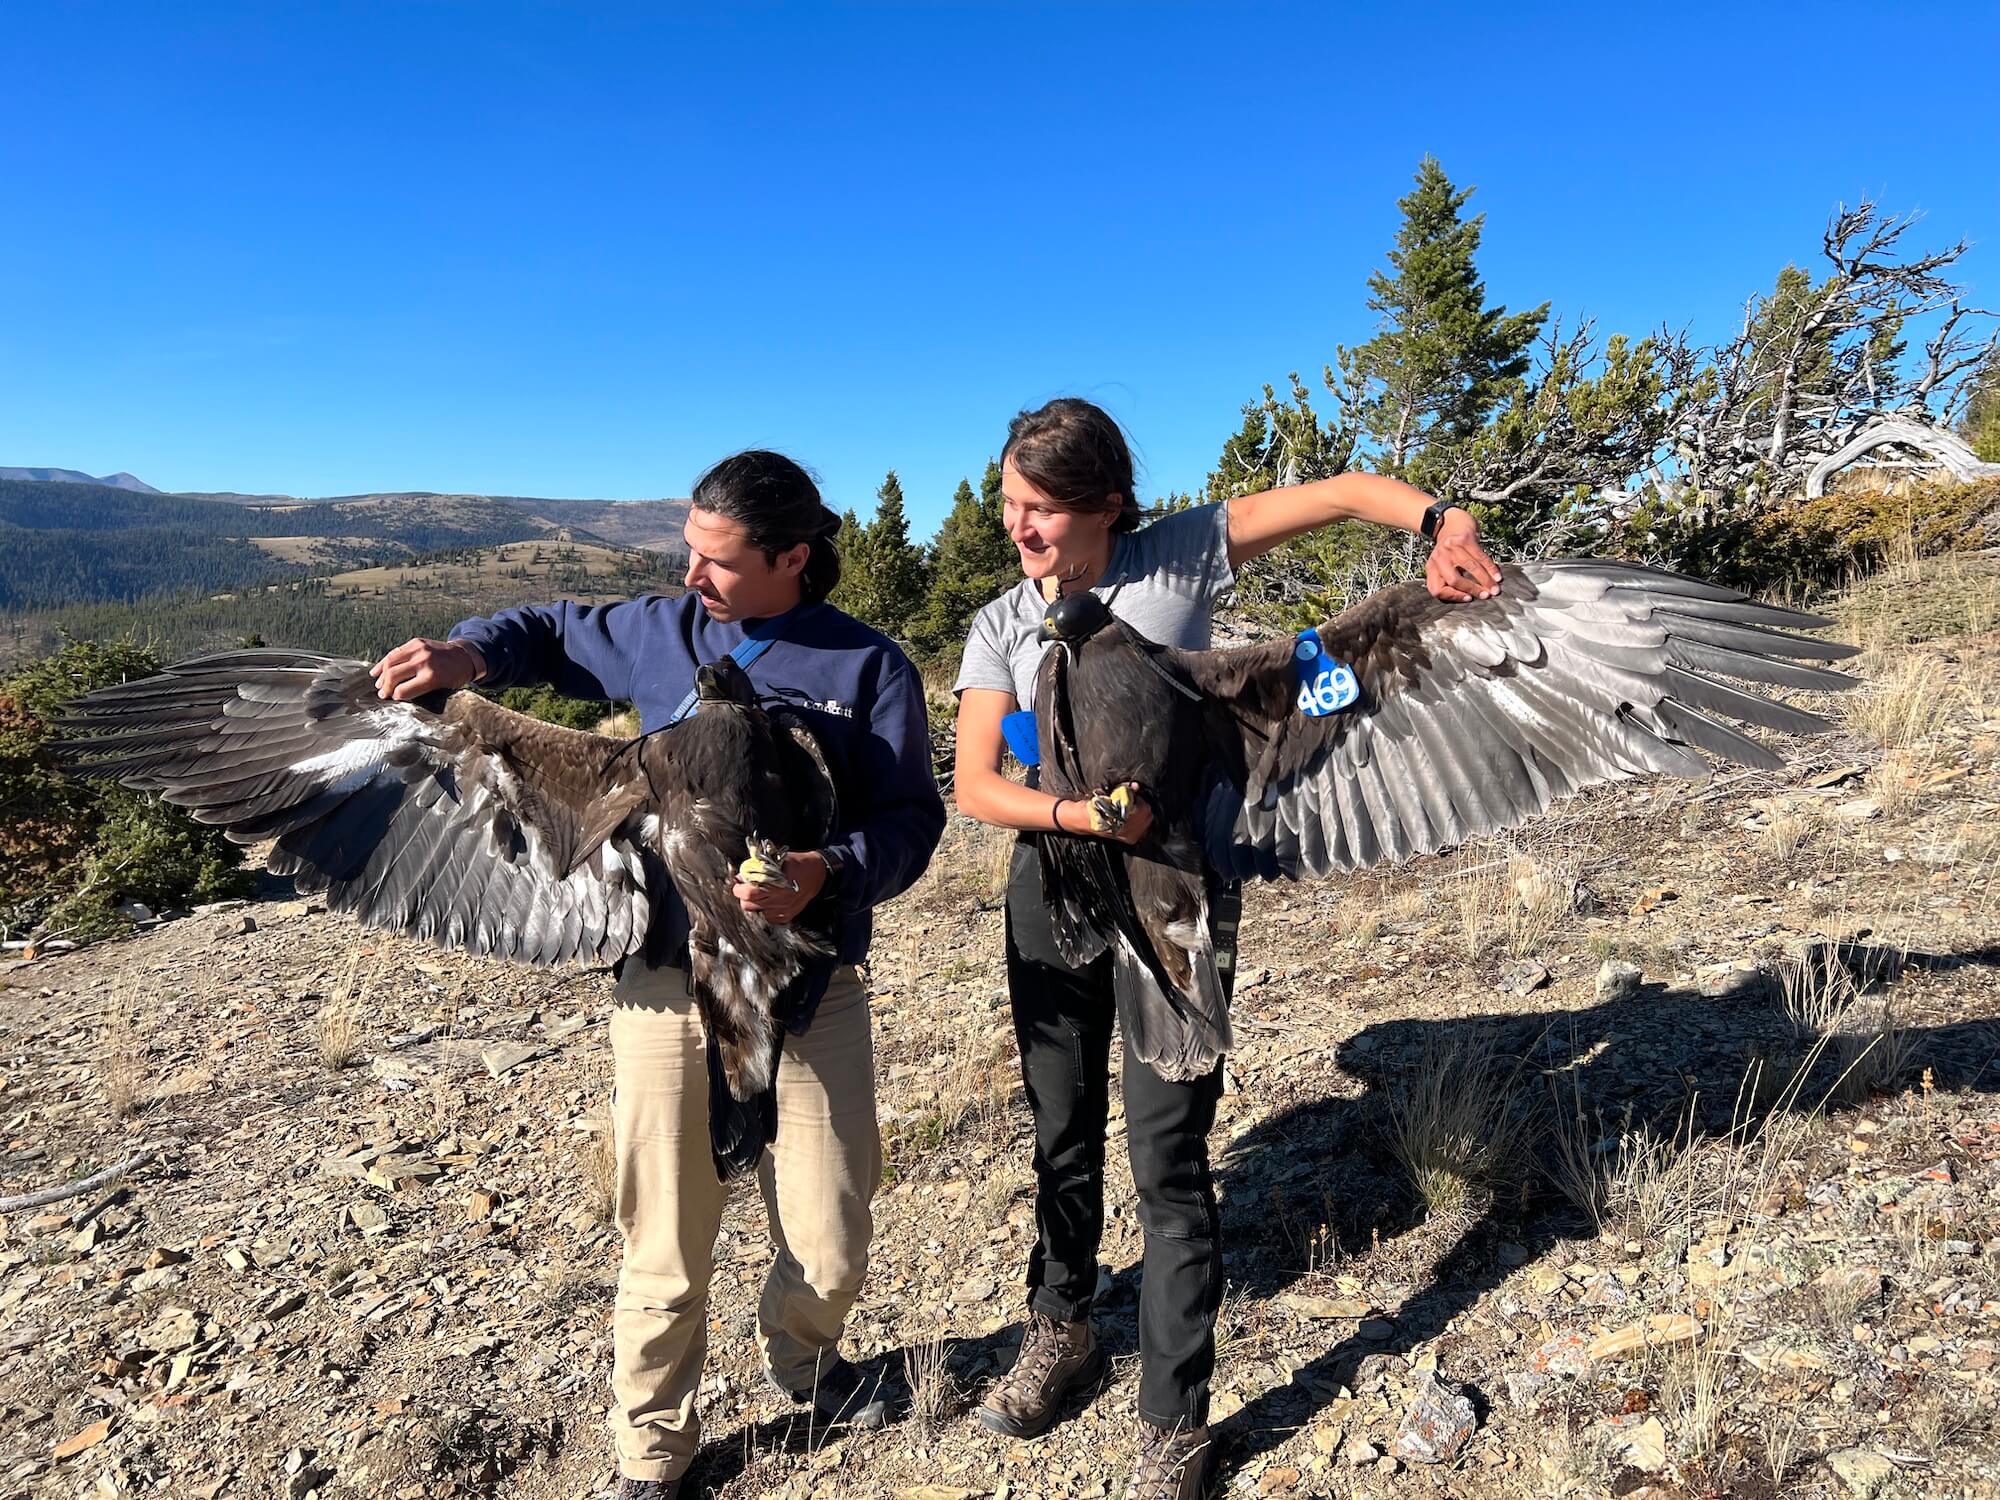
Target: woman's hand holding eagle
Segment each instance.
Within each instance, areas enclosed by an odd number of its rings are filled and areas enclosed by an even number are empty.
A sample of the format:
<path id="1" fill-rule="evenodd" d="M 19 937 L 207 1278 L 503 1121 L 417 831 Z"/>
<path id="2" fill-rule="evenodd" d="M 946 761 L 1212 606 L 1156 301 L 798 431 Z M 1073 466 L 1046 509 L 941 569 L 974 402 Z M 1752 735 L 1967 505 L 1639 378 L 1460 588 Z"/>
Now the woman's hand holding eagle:
<path id="1" fill-rule="evenodd" d="M 1127 845 L 1136 845 L 1147 835 L 1153 824 L 1153 811 L 1136 782 L 1126 782 L 1105 793 L 1086 798 L 1059 800 L 1057 815 L 1058 826 L 1070 831 L 1060 810 L 1063 803 L 1072 800 L 1079 802 L 1087 814 L 1087 835 Z"/>
<path id="2" fill-rule="evenodd" d="M 1426 564 L 1426 584 L 1433 597 L 1450 602 L 1467 602 L 1494 597 L 1500 590 L 1500 570 L 1480 544 L 1478 522 L 1464 509 L 1447 509 L 1438 524 L 1434 544 Z"/>

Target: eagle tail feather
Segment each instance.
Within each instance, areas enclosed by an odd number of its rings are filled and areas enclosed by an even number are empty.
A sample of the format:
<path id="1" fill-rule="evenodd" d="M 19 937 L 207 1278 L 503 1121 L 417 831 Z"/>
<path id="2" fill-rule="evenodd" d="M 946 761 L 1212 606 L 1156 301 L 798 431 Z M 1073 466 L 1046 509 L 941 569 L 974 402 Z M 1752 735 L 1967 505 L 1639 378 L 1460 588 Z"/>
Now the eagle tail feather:
<path id="1" fill-rule="evenodd" d="M 1226 997 L 1212 951 L 1204 953 L 1192 964 L 1198 1003 L 1194 1004 L 1163 981 L 1156 964 L 1141 954 L 1129 935 L 1120 929 L 1112 943 L 1115 990 L 1122 1023 L 1135 1056 L 1168 1082 L 1189 1082 L 1206 1076 L 1233 1044 Z"/>
<path id="2" fill-rule="evenodd" d="M 712 1157 L 720 1181 L 727 1182 L 754 1169 L 777 1133 L 776 1086 L 770 1082 L 744 1099 L 734 1094 L 717 1037 L 710 1031 L 705 1048 L 708 1082 L 708 1110 Z M 778 1051 L 783 1040 L 775 1037 L 770 1047 L 769 1071 L 774 1074 Z"/>

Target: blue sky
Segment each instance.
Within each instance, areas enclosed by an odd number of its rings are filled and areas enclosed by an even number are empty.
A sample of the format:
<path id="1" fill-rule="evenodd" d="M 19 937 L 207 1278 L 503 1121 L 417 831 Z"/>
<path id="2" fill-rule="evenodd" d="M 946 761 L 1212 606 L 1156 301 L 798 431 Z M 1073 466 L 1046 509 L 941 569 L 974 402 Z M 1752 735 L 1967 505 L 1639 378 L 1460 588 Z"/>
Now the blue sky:
<path id="1" fill-rule="evenodd" d="M 0 96 L 0 463 L 131 470 L 159 487 L 327 494 L 410 487 L 595 498 L 683 495 L 704 463 L 744 445 L 778 445 L 817 468 L 832 503 L 867 510 L 885 469 L 900 470 L 918 529 L 935 526 L 960 475 L 976 476 L 1017 407 L 1070 391 L 1100 399 L 1129 426 L 1150 496 L 1199 483 L 1246 398 L 1369 334 L 1364 282 L 1391 242 L 1412 170 L 1429 151 L 1489 216 L 1482 265 L 1492 297 L 1638 331 L 1665 320 L 1716 335 L 1787 260 L 1807 260 L 1835 201 L 1866 195 L 1929 215 L 1921 240 L 1975 239 L 1964 270 L 1988 304 L 2000 304 L 2000 126 L 1980 80 L 2000 45 L 2000 6 L 1926 6 L 1920 55 L 1899 59 L 1876 7 L 1275 6 L 64 5 L 6 6 Z"/>

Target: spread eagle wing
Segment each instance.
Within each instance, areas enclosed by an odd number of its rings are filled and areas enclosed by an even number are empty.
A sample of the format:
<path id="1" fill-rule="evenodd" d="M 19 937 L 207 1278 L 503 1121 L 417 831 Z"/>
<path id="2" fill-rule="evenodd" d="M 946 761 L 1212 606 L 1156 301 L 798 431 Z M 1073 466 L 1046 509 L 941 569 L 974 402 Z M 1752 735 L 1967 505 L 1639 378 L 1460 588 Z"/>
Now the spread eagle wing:
<path id="1" fill-rule="evenodd" d="M 1206 694 L 1216 763 L 1198 817 L 1209 858 L 1226 875 L 1297 878 L 1394 862 L 1518 826 L 1585 785 L 1656 771 L 1699 779 L 1709 770 L 1698 750 L 1750 767 L 1777 769 L 1780 757 L 1727 720 L 1794 733 L 1823 731 L 1824 719 L 1722 680 L 1813 690 L 1845 690 L 1855 679 L 1813 664 L 1852 656 L 1855 647 L 1787 632 L 1824 628 L 1830 621 L 1653 567 L 1594 560 L 1551 560 L 1505 566 L 1498 595 L 1469 603 L 1440 602 L 1416 581 L 1377 591 L 1317 628 L 1327 654 L 1352 668 L 1361 693 L 1354 707 L 1319 718 L 1298 711 L 1293 640 L 1208 652 L 1169 652 L 1173 665 Z"/>
<path id="2" fill-rule="evenodd" d="M 1065 962 L 1079 969 L 1105 953 L 1119 930 L 1119 914 L 1126 904 L 1125 883 L 1116 875 L 1113 846 L 1100 839 L 1051 834 L 1036 838 L 1042 885 L 1057 948 Z M 1060 649 L 1046 651 L 1036 677 L 1034 709 L 1038 723 L 1048 726 L 1042 737 L 1044 752 L 1038 772 L 1040 788 L 1060 798 L 1087 798 L 1097 790 L 1084 767 L 1068 686 L 1068 653 Z"/>
<path id="3" fill-rule="evenodd" d="M 638 834 L 650 792 L 637 758 L 619 741 L 543 723 L 464 692 L 399 703 L 380 699 L 365 662 L 261 649 L 187 660 L 156 676 L 94 691 L 69 705 L 55 753 L 71 769 L 154 792 L 243 845 L 276 839 L 268 867 L 365 922 L 455 947 L 532 962 L 611 963 L 641 946 L 650 921 L 649 857 Z"/>

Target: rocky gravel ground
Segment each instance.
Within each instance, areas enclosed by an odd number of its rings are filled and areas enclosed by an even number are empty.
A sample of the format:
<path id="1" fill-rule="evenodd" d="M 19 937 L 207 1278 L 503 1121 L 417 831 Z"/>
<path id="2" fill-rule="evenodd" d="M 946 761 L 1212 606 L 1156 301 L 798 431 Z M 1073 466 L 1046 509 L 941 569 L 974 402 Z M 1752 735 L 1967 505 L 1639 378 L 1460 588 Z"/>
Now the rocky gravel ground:
<path id="1" fill-rule="evenodd" d="M 1853 602 L 1873 689 L 1837 736 L 1793 744 L 1787 773 L 1602 790 L 1522 838 L 1391 873 L 1248 893 L 1235 1055 L 1213 1144 L 1230 1274 L 1214 1399 L 1226 1494 L 1272 1496 L 2000 1495 L 2000 761 L 2000 642 L 1990 612 L 1911 614 L 1904 595 L 1936 577 Z M 360 931 L 347 919 L 283 898 L 165 920 L 128 940 L 0 966 L 0 1198 L 67 1183 L 151 1151 L 114 1183 L 0 1218 L 0 1495 L 587 1497 L 607 1486 L 608 1319 L 619 1254 L 604 1171 L 610 977 L 519 969 Z M 1131 1455 L 1140 1233 L 1116 1139 L 1101 1308 L 1116 1361 L 1106 1389 L 1040 1441 L 1018 1444 L 976 1428 L 967 1410 L 1019 1340 L 1031 1212 L 1028 1132 L 1001 983 L 998 836 L 956 820 L 933 873 L 883 915 L 871 974 L 889 1177 L 879 1200 L 875 1263 L 847 1345 L 895 1383 L 898 1417 L 883 1433 L 823 1432 L 757 1379 L 751 1317 L 771 1250 L 754 1190 L 736 1196 L 720 1245 L 698 1495 L 1023 1500 L 1112 1495 Z"/>

